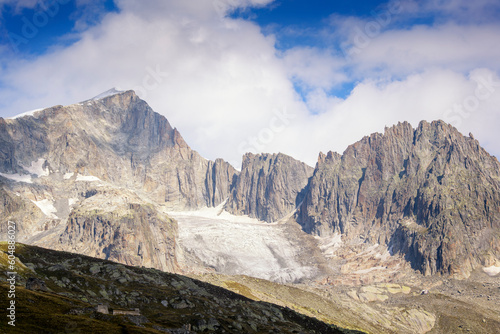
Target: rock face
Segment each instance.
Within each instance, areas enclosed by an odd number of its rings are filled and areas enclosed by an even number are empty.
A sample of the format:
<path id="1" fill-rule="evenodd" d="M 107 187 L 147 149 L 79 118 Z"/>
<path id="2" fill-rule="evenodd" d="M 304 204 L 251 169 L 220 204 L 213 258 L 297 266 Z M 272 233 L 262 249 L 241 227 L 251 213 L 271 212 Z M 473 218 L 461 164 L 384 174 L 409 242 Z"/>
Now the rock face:
<path id="1" fill-rule="evenodd" d="M 322 236 L 340 233 L 345 241 L 360 238 L 366 242 L 386 244 L 393 253 L 401 252 L 414 268 L 425 274 L 448 273 L 466 277 L 472 269 L 481 265 L 492 265 L 500 255 L 500 163 L 486 152 L 475 139 L 461 135 L 455 128 L 441 121 L 428 123 L 423 120 L 415 130 L 406 122 L 386 129 L 384 134 L 373 134 L 348 147 L 342 156 L 336 153 L 321 154 L 297 218 L 306 232 Z"/>
<path id="2" fill-rule="evenodd" d="M 214 207 L 225 201 L 230 193 L 232 185 L 237 181 L 238 174 L 232 166 L 221 159 L 216 159 L 215 162 L 209 160 L 205 181 L 206 194 L 204 198 L 206 198 L 207 205 Z"/>
<path id="3" fill-rule="evenodd" d="M 175 270 L 175 243 L 176 223 L 163 214 L 163 210 L 181 210 L 220 205 L 229 195 L 230 187 L 238 172 L 221 158 L 214 162 L 204 159 L 187 145 L 178 131 L 170 125 L 166 118 L 155 112 L 132 91 L 109 94 L 69 106 L 56 106 L 13 119 L 0 119 L 0 217 L 2 221 L 12 220 L 16 222 L 18 240 L 58 249 L 72 249 L 89 255 L 112 259 L 128 264 L 153 266 L 165 270 Z M 7 224 L 0 225 L 0 238 L 6 238 Z"/>
<path id="4" fill-rule="evenodd" d="M 237 180 L 234 188 L 224 208 L 229 212 L 240 215 L 248 215 L 251 217 L 270 222 L 276 221 L 293 211 L 303 198 L 302 192 L 308 183 L 308 179 L 312 176 L 313 169 L 305 164 L 286 155 L 282 154 L 262 154 L 256 155 L 248 153 L 243 156 L 242 170 Z"/>
<path id="5" fill-rule="evenodd" d="M 10 174 L 14 173 L 31 174 L 37 162 L 42 161 L 38 169 L 43 173 L 66 175 L 70 173 L 93 176 L 107 182 L 148 193 L 149 197 L 159 203 L 166 203 L 170 207 L 187 209 L 220 204 L 229 193 L 229 186 L 236 171 L 226 162 L 219 160 L 215 163 L 207 161 L 189 147 L 176 129 L 172 128 L 166 118 L 155 112 L 131 90 L 96 100 L 91 100 L 65 107 L 61 106 L 46 109 L 31 116 L 10 120 L 0 120 L 0 140 L 2 147 L 0 154 L 0 172 Z M 207 176 L 212 177 L 207 183 Z"/>
<path id="6" fill-rule="evenodd" d="M 151 267 L 171 272 L 178 272 L 178 267 L 176 259 L 176 244 L 177 226 L 176 222 L 164 214 L 159 213 L 153 205 L 143 202 L 131 193 L 117 192 L 112 190 L 100 191 L 79 204 L 70 214 L 66 228 L 59 238 L 60 249 L 110 260 L 130 265 Z M 124 193 L 129 199 L 123 198 Z"/>

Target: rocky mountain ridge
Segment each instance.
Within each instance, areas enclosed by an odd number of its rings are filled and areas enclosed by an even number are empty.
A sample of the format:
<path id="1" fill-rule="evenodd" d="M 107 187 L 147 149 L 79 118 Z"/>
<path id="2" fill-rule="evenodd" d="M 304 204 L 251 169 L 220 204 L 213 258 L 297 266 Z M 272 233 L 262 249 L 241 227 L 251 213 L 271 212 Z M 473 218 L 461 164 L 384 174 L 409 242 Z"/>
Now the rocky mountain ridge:
<path id="1" fill-rule="evenodd" d="M 500 253 L 500 165 L 495 157 L 490 156 L 475 139 L 465 137 L 450 125 L 440 121 L 430 123 L 422 121 L 416 129 L 406 122 L 387 128 L 384 134 L 373 134 L 348 147 L 342 156 L 336 153 L 320 154 L 316 168 L 297 216 L 298 221 L 306 232 L 324 236 L 340 233 L 345 241 L 356 239 L 373 244 L 386 244 L 393 253 L 402 253 L 412 266 L 426 275 L 439 273 L 455 274 L 466 278 L 471 270 L 480 266 L 499 265 Z"/>
<path id="2" fill-rule="evenodd" d="M 14 119 L 0 120 L 0 219 L 17 221 L 19 241 L 114 260 L 131 265 L 145 265 L 168 271 L 179 271 L 178 255 L 187 249 L 177 242 L 178 227 L 176 221 L 168 216 L 168 212 L 222 206 L 221 210 L 238 215 L 247 215 L 267 222 L 284 223 L 297 210 L 294 218 L 306 232 L 321 239 L 310 249 L 323 268 L 317 273 L 336 272 L 345 275 L 352 273 L 355 281 L 364 281 L 358 277 L 370 272 L 371 279 L 379 274 L 372 269 L 393 266 L 389 278 L 397 274 L 401 258 L 425 275 L 448 274 L 466 278 L 474 268 L 493 266 L 500 267 L 499 222 L 500 208 L 500 164 L 483 149 L 475 139 L 462 136 L 455 128 L 443 122 L 421 122 L 415 130 L 407 121 L 386 129 L 384 134 L 375 133 L 348 147 L 342 155 L 332 152 L 321 154 L 314 169 L 284 154 L 245 154 L 241 173 L 221 159 L 207 161 L 187 145 L 178 131 L 170 125 L 166 118 L 156 113 L 132 91 L 117 92 L 69 106 L 56 106 Z M 273 263 L 296 263 L 294 259 L 282 260 L 280 254 L 271 249 Z M 1 225 L 0 237 L 5 239 L 6 227 Z M 371 254 L 366 261 L 357 254 Z M 216 261 L 227 261 L 222 253 Z"/>

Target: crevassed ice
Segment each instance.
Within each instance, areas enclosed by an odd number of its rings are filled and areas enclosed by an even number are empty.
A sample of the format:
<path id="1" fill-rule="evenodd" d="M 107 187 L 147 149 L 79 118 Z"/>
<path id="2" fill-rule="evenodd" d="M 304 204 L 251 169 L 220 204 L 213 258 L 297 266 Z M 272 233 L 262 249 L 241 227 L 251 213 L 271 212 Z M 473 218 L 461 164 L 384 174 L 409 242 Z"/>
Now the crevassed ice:
<path id="1" fill-rule="evenodd" d="M 316 268 L 301 265 L 298 261 L 298 250 L 287 238 L 278 224 L 268 224 L 247 217 L 240 221 L 236 221 L 239 217 L 209 209 L 199 211 L 185 212 L 171 212 L 169 215 L 178 221 L 179 235 L 179 244 L 190 254 L 194 255 L 203 262 L 206 267 L 210 267 L 221 273 L 253 276 L 282 283 L 294 282 L 314 275 Z"/>

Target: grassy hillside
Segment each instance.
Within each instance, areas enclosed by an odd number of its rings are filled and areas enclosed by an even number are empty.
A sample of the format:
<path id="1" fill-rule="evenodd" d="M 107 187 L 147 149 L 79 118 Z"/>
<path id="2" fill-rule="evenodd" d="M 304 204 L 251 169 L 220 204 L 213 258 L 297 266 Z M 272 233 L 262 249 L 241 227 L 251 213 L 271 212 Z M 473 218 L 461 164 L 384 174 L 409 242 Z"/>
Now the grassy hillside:
<path id="1" fill-rule="evenodd" d="M 189 333 L 203 332 L 226 333 L 351 333 L 294 311 L 289 308 L 252 300 L 244 296 L 245 290 L 238 294 L 217 286 L 179 275 L 171 274 L 152 269 L 131 267 L 80 255 L 18 244 L 16 250 L 16 270 L 19 274 L 16 283 L 16 327 L 9 326 L 5 314 L 0 322 L 0 332 L 13 333 Z M 0 282 L 1 308 L 6 311 L 10 299 L 6 298 L 9 289 L 6 272 L 8 272 L 7 243 L 0 243 Z M 99 304 L 106 304 L 110 310 L 130 310 L 139 309 L 141 315 L 121 315 L 101 314 L 94 308 Z M 26 289 L 26 282 L 37 278 L 45 283 L 46 290 L 39 280 L 38 288 Z"/>

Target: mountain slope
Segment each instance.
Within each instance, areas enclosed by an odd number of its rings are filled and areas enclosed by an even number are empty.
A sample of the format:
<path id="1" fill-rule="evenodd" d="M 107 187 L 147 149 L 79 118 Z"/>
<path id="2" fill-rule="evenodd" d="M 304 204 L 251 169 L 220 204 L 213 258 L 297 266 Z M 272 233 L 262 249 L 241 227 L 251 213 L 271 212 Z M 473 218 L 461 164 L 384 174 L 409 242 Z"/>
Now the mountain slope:
<path id="1" fill-rule="evenodd" d="M 10 327 L 5 320 L 0 323 L 0 331 L 12 333 L 77 333 L 81 332 L 104 333 L 196 333 L 203 332 L 224 333 L 361 333 L 347 331 L 295 312 L 290 309 L 263 302 L 257 302 L 222 288 L 183 276 L 161 272 L 157 270 L 131 267 L 80 255 L 17 244 L 15 269 L 19 274 L 16 280 L 16 327 Z M 2 281 L 7 279 L 7 243 L 0 243 L 0 264 Z M 97 312 L 97 305 L 105 305 L 111 311 L 136 311 L 132 314 L 116 315 Z M 3 282 L 0 285 L 0 293 L 6 296 L 9 286 Z"/>
<path id="2" fill-rule="evenodd" d="M 133 265 L 150 265 L 163 270 L 175 270 L 177 266 L 175 258 L 176 242 L 176 223 L 162 212 L 168 209 L 189 209 L 218 205 L 226 199 L 237 172 L 232 166 L 220 159 L 214 162 L 204 159 L 187 145 L 177 130 L 170 125 L 166 118 L 156 113 L 132 91 L 105 94 L 101 97 L 65 107 L 57 106 L 13 119 L 0 119 L 0 219 L 16 221 L 18 228 L 18 240 L 58 249 L 72 250 Z M 6 239 L 6 226 L 0 227 L 0 238 Z"/>
<path id="3" fill-rule="evenodd" d="M 466 333 L 496 334 L 500 325 L 500 294 L 496 293 L 498 286 L 497 279 L 476 271 L 472 280 L 446 280 L 438 285 L 436 277 L 424 277 L 420 275 L 410 276 L 399 282 L 371 284 L 360 287 L 351 287 L 339 285 L 305 284 L 284 285 L 246 276 L 229 276 L 209 274 L 195 277 L 245 295 L 251 298 L 289 307 L 306 315 L 313 316 L 325 322 L 348 328 L 354 328 L 374 334 L 420 334 L 431 333 L 435 334 Z M 426 294 L 421 294 L 422 288 L 426 289 Z"/>
<path id="4" fill-rule="evenodd" d="M 365 242 L 388 245 L 393 253 L 401 252 L 414 268 L 425 274 L 448 273 L 466 277 L 474 267 L 494 265 L 500 257 L 500 164 L 482 148 L 476 140 L 462 136 L 455 128 L 441 121 L 423 122 L 414 130 L 407 122 L 386 129 L 384 134 L 373 134 L 348 147 L 342 156 L 332 152 L 320 156 L 303 203 L 298 214 L 298 220 L 306 232 L 324 236 L 340 233 L 345 241 L 358 238 Z"/>

